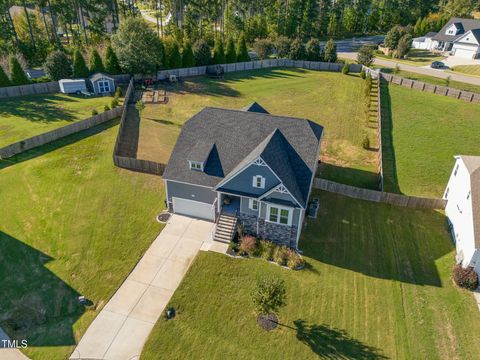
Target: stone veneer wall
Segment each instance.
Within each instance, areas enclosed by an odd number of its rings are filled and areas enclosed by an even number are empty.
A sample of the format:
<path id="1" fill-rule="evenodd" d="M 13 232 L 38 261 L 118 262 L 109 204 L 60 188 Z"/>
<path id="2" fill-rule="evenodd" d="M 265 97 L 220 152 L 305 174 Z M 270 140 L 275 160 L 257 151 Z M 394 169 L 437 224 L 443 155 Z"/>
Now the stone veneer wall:
<path id="1" fill-rule="evenodd" d="M 278 244 L 294 248 L 296 245 L 297 229 L 296 225 L 288 226 L 268 222 L 263 219 L 261 219 L 254 215 L 239 213 L 238 218 L 239 222 L 244 228 L 245 233 L 252 234 L 271 241 Z"/>

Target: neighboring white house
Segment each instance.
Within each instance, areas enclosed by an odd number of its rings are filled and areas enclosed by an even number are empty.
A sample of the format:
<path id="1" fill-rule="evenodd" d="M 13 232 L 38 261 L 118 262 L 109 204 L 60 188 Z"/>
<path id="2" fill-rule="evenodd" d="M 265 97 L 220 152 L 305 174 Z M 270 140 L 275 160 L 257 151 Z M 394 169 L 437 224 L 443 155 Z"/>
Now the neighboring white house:
<path id="1" fill-rule="evenodd" d="M 437 33 L 435 32 L 430 32 L 425 35 L 425 36 L 414 38 L 412 42 L 412 47 L 416 49 L 429 50 L 435 49 L 438 45 L 438 42 L 432 39 Z"/>
<path id="2" fill-rule="evenodd" d="M 470 266 L 474 267 L 475 271 L 480 274 L 480 156 L 461 156 L 455 156 L 456 161 L 446 189 L 443 198 L 447 200 L 446 213 L 449 223 L 451 233 L 456 245 L 457 261 L 465 267 Z"/>

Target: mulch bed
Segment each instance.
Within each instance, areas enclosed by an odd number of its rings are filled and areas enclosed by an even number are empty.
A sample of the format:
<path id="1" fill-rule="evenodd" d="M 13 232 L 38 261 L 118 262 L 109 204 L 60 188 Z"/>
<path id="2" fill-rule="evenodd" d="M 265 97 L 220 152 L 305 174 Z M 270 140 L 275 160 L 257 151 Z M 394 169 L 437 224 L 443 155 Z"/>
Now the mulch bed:
<path id="1" fill-rule="evenodd" d="M 157 221 L 161 223 L 166 223 L 169 219 L 171 215 L 171 214 L 167 212 L 163 212 L 157 216 Z"/>
<path id="2" fill-rule="evenodd" d="M 274 330 L 278 325 L 278 319 L 276 315 L 272 313 L 267 315 L 259 314 L 257 318 L 257 322 L 264 330 L 269 331 Z"/>

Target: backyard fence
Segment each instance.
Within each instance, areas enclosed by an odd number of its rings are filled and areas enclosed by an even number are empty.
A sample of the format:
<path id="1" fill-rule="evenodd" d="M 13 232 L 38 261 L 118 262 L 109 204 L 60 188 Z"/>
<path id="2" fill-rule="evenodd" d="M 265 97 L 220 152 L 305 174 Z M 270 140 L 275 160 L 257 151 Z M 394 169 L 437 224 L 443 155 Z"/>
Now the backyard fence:
<path id="1" fill-rule="evenodd" d="M 402 86 L 407 88 L 414 89 L 439 95 L 451 97 L 456 99 L 460 99 L 469 102 L 476 103 L 480 103 L 480 94 L 472 92 L 466 91 L 444 86 L 430 84 L 415 80 L 413 80 L 390 74 L 380 73 L 382 78 L 384 78 L 387 82 Z"/>
<path id="2" fill-rule="evenodd" d="M 413 208 L 436 209 L 444 209 L 447 201 L 439 198 L 427 198 L 402 195 L 372 190 L 346 185 L 323 179 L 315 178 L 313 184 L 313 188 L 339 194 L 353 198 L 375 202 L 387 203 L 392 205 Z"/>
<path id="3" fill-rule="evenodd" d="M 377 104 L 377 140 L 379 148 L 377 156 L 377 171 L 379 178 L 379 188 L 383 193 L 384 187 L 383 164 L 383 154 L 382 131 L 382 88 L 381 83 L 382 79 L 380 75 L 377 78 L 377 86 L 378 90 L 377 97 L 378 95 Z"/>
<path id="4" fill-rule="evenodd" d="M 22 96 L 38 94 L 52 93 L 56 93 L 60 91 L 59 85 L 57 81 L 52 82 L 38 83 L 25 85 L 4 87 L 0 87 L 0 98 L 5 98 Z"/>
<path id="5" fill-rule="evenodd" d="M 28 138 L 18 142 L 9 145 L 0 149 L 0 159 L 2 159 L 10 157 L 30 149 L 40 146 L 67 136 L 87 129 L 108 121 L 120 116 L 123 110 L 123 106 L 112 109 L 91 117 L 60 128 L 49 131 L 33 137 Z"/>

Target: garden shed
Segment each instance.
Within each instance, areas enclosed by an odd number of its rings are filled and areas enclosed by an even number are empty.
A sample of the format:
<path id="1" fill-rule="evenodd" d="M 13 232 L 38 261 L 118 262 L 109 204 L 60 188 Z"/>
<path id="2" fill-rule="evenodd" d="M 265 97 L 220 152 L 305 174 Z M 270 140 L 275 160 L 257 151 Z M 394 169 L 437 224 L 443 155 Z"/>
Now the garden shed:
<path id="1" fill-rule="evenodd" d="M 93 92 L 97 95 L 101 95 L 113 93 L 115 90 L 115 83 L 114 79 L 107 75 L 102 73 L 96 73 L 91 76 L 90 76 L 89 80 L 92 87 Z"/>

